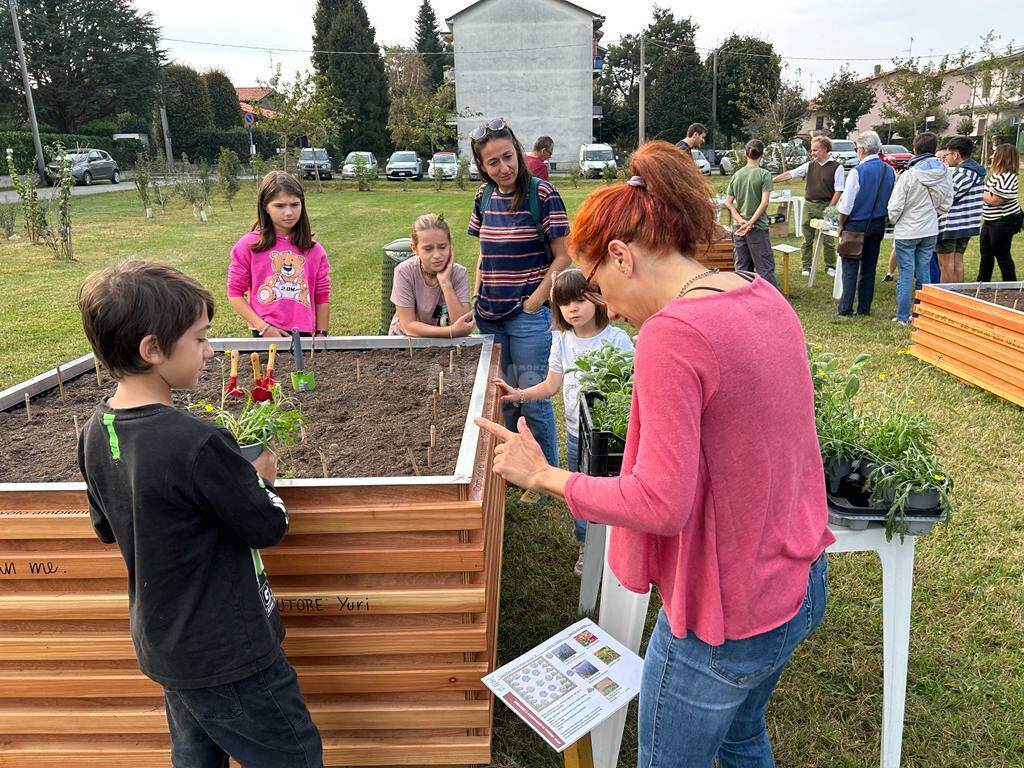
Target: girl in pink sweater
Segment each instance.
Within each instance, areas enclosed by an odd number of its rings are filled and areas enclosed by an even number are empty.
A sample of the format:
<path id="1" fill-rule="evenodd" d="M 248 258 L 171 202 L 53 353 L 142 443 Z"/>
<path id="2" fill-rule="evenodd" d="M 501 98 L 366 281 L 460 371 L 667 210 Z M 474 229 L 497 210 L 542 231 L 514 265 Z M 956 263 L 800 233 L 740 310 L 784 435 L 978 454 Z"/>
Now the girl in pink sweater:
<path id="1" fill-rule="evenodd" d="M 505 442 L 497 447 L 494 469 L 515 485 L 564 498 L 575 518 L 611 525 L 608 561 L 623 586 L 641 592 L 657 585 L 664 605 L 647 648 L 639 708 L 639 767 L 709 768 L 716 757 L 721 768 L 768 768 L 775 765 L 763 718 L 768 700 L 794 648 L 818 626 L 824 613 L 827 588 L 826 547 L 834 540 L 828 529 L 823 470 L 814 424 L 813 395 L 803 334 L 795 313 L 776 288 L 755 275 L 705 269 L 698 259 L 716 231 L 707 185 L 688 156 L 665 141 L 646 142 L 632 157 L 633 179 L 589 195 L 575 219 L 569 247 L 588 278 L 585 295 L 608 306 L 609 314 L 638 327 L 632 408 L 621 474 L 613 478 L 590 477 L 550 467 L 522 420 L 517 434 L 482 419 L 477 422 Z"/>
<path id="2" fill-rule="evenodd" d="M 254 337 L 287 337 L 295 327 L 304 335 L 327 335 L 330 311 L 330 264 L 323 248 L 313 240 L 302 188 L 294 177 L 284 171 L 272 171 L 265 176 L 260 185 L 257 202 L 257 219 L 251 231 L 242 237 L 232 249 L 227 282 L 228 303 L 234 311 L 246 321 Z"/>

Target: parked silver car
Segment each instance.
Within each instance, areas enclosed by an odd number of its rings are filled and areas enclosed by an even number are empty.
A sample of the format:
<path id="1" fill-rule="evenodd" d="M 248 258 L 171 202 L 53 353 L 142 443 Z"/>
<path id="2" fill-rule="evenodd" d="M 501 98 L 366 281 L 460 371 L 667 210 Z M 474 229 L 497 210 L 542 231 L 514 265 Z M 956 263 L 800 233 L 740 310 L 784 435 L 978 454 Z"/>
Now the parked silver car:
<path id="1" fill-rule="evenodd" d="M 298 163 L 298 168 L 306 179 L 315 179 L 318 173 L 321 179 L 328 180 L 332 178 L 332 169 L 331 160 L 325 148 L 303 148 L 300 152 Z"/>
<path id="2" fill-rule="evenodd" d="M 372 152 L 352 151 L 346 157 L 342 169 L 342 179 L 355 179 L 357 164 L 360 157 L 365 164 L 367 172 L 375 178 L 378 174 L 378 164 L 376 159 Z"/>
<path id="3" fill-rule="evenodd" d="M 711 171 L 711 167 L 710 163 L 704 154 L 699 149 L 691 149 L 691 155 L 698 169 L 705 175 L 710 175 Z"/>
<path id="4" fill-rule="evenodd" d="M 422 179 L 422 171 L 421 162 L 415 151 L 394 151 L 386 164 L 385 174 L 387 179 L 392 180 L 407 178 Z"/>
<path id="5" fill-rule="evenodd" d="M 110 180 L 114 185 L 120 182 L 120 171 L 115 160 L 105 151 L 96 149 L 84 148 L 64 153 L 71 163 L 71 171 L 77 184 L 89 186 L 96 180 Z M 56 160 L 47 165 L 47 173 L 51 182 L 55 183 L 59 173 L 59 165 Z"/>
<path id="6" fill-rule="evenodd" d="M 854 141 L 832 139 L 832 149 L 830 153 L 830 157 L 843 165 L 844 168 L 848 169 L 856 167 L 859 163 L 856 153 L 856 146 Z"/>

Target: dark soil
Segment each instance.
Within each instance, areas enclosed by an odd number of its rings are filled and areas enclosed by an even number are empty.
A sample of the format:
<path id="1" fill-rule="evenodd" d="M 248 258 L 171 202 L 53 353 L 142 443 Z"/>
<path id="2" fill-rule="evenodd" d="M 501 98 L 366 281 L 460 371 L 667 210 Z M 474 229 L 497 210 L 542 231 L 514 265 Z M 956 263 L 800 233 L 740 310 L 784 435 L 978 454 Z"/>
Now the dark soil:
<path id="1" fill-rule="evenodd" d="M 955 292 L 978 298 L 982 300 L 1019 311 L 1024 313 L 1024 281 L 1019 288 L 1000 289 L 986 288 L 981 288 L 980 291 L 976 288 L 960 289 Z"/>
<path id="2" fill-rule="evenodd" d="M 406 448 L 412 449 L 422 475 L 451 475 L 454 471 L 480 354 L 480 346 L 467 346 L 454 359 L 454 372 L 449 372 L 449 349 L 445 347 L 416 349 L 411 360 L 406 349 L 328 351 L 305 357 L 306 367 L 316 373 L 316 390 L 297 394 L 290 386 L 289 372 L 294 368 L 291 354 L 278 354 L 275 379 L 282 384 L 283 394 L 297 398 L 308 421 L 305 440 L 297 445 L 275 449 L 279 455 L 279 477 L 323 478 L 325 463 L 328 477 L 381 477 L 414 475 Z M 102 398 L 113 395 L 115 384 L 104 374 L 99 388 L 92 371 L 65 383 L 66 399 L 61 402 L 56 389 L 31 399 L 32 422 L 27 422 L 24 404 L 0 413 L 0 432 L 4 437 L 0 452 L 0 482 L 37 482 L 80 481 L 73 416 L 84 426 Z M 182 407 L 199 399 L 219 403 L 222 386 L 220 362 L 227 357 L 218 353 L 209 364 L 196 392 L 175 393 L 175 403 Z M 427 450 L 432 419 L 431 396 L 444 369 L 444 394 L 439 399 L 432 467 L 427 467 Z M 247 355 L 243 353 L 238 384 L 250 387 L 252 374 Z M 355 382 L 356 358 L 360 360 L 360 383 Z M 244 400 L 229 398 L 239 409 Z M 198 417 L 211 418 L 200 410 Z"/>

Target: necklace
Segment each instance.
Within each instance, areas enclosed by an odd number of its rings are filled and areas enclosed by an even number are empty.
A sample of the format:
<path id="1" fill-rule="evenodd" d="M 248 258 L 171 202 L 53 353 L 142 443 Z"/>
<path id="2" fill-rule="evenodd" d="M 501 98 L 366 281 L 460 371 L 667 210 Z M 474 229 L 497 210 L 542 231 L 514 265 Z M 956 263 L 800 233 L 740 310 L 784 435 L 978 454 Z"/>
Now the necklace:
<path id="1" fill-rule="evenodd" d="M 695 282 L 703 278 L 719 273 L 719 268 L 711 268 L 695 275 L 685 282 L 679 292 L 676 298 L 681 298 L 688 288 Z"/>

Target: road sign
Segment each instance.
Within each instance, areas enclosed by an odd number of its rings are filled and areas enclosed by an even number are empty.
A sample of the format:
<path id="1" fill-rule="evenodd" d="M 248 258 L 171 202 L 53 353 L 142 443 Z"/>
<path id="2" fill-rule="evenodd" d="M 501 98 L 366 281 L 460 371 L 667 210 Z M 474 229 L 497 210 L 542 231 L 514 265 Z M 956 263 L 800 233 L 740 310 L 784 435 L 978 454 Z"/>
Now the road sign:
<path id="1" fill-rule="evenodd" d="M 246 113 L 243 118 L 243 121 L 246 126 L 251 126 L 254 122 L 254 117 L 252 113 Z"/>

